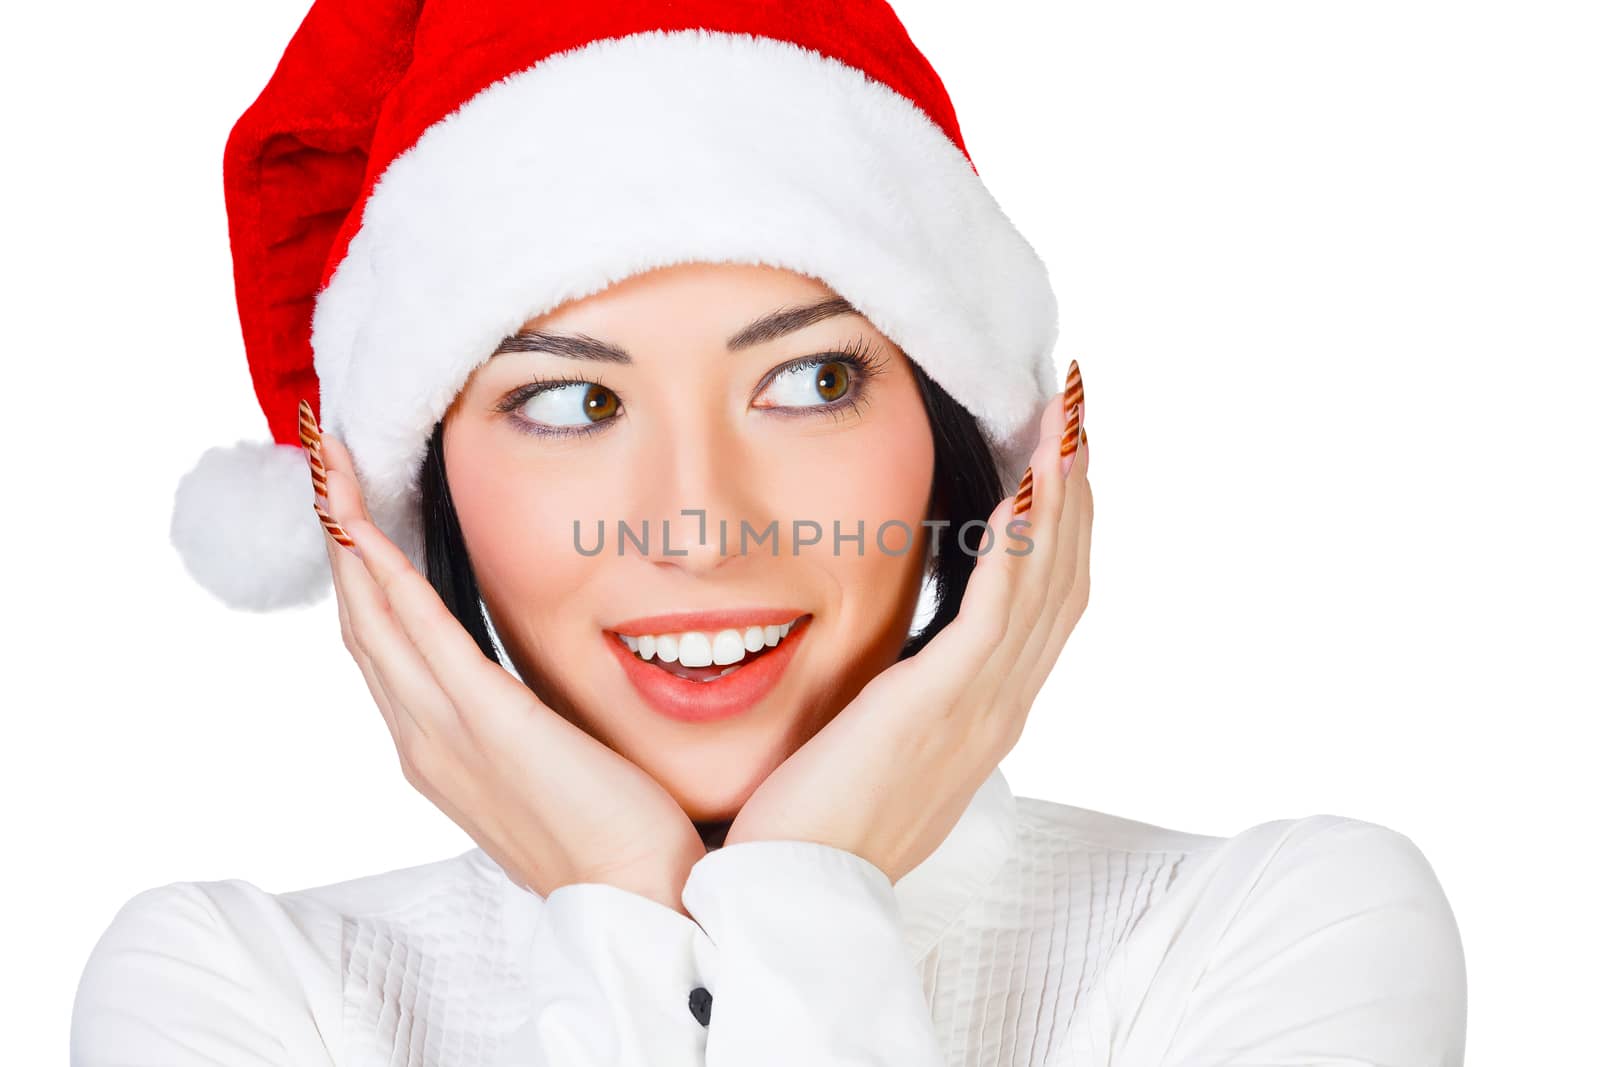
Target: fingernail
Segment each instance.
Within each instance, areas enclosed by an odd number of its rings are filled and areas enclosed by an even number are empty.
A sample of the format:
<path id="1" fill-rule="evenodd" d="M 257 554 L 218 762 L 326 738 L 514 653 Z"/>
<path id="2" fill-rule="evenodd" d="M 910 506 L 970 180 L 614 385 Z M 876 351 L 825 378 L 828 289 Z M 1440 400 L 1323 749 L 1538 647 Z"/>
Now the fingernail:
<path id="1" fill-rule="evenodd" d="M 301 399 L 298 408 L 298 426 L 300 439 L 311 471 L 311 476 L 318 502 L 322 508 L 328 507 L 328 493 L 325 467 L 322 460 L 320 431 L 310 405 L 305 399 Z"/>
<path id="2" fill-rule="evenodd" d="M 1070 364 L 1065 384 L 1063 400 L 1063 413 L 1069 413 L 1073 407 L 1082 404 L 1084 396 L 1080 370 L 1075 358 Z"/>
<path id="3" fill-rule="evenodd" d="M 314 511 L 331 537 L 337 542 L 351 551 L 364 562 L 364 558 L 355 542 L 339 523 L 331 517 L 321 504 L 313 504 Z"/>
<path id="4" fill-rule="evenodd" d="M 1031 464 L 1025 471 L 1018 488 L 1013 510 L 1013 516 L 1020 514 L 1028 510 L 1031 505 L 1033 476 Z"/>
<path id="5" fill-rule="evenodd" d="M 1082 403 L 1071 409 L 1061 441 L 1060 453 L 1063 463 L 1063 476 L 1070 474 L 1082 434 Z"/>

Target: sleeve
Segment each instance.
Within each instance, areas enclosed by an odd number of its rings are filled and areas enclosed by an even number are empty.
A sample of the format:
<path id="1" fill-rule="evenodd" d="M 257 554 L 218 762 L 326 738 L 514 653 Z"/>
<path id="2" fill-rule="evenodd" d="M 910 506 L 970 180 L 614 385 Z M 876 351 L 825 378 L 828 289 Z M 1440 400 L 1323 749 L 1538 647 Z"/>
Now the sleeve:
<path id="1" fill-rule="evenodd" d="M 305 1003 L 276 995 L 244 945 L 230 935 L 213 902 L 198 883 L 175 883 L 141 892 L 123 905 L 90 952 L 75 995 L 70 1028 L 69 1060 L 73 1067 L 309 1067 L 332 1064 Z"/>
<path id="2" fill-rule="evenodd" d="M 515 1052 L 510 1061 L 530 1067 L 704 1067 L 707 1029 L 696 1013 L 703 998 L 700 974 L 710 944 L 695 920 L 648 897 L 604 883 L 574 883 L 556 888 L 546 897 L 533 934 L 531 1009 L 526 1023 L 513 1037 Z"/>
<path id="3" fill-rule="evenodd" d="M 723 847 L 698 860 L 685 883 L 682 901 L 714 946 L 710 991 L 715 999 L 705 1056 L 706 1067 L 832 1067 L 942 1067 L 944 1062 L 919 974 L 902 932 L 898 905 L 888 876 L 879 868 L 847 850 L 805 841 L 747 841 Z"/>
<path id="4" fill-rule="evenodd" d="M 1315 815 L 1315 831 L 1295 837 L 1275 852 L 1227 922 L 1187 998 L 1163 1067 L 1313 1067 L 1461 1067 L 1464 1057 L 1467 994 L 1464 955 L 1456 920 L 1433 870 L 1411 839 L 1375 823 Z"/>

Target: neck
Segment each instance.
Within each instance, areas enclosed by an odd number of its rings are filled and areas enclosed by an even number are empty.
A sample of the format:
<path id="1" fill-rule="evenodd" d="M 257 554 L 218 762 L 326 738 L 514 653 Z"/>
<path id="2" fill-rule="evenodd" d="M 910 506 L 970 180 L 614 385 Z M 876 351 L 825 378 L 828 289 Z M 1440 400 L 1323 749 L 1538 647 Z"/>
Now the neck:
<path id="1" fill-rule="evenodd" d="M 728 819 L 719 821 L 703 822 L 698 822 L 694 824 L 699 833 L 703 843 L 708 851 L 722 847 L 733 820 Z"/>

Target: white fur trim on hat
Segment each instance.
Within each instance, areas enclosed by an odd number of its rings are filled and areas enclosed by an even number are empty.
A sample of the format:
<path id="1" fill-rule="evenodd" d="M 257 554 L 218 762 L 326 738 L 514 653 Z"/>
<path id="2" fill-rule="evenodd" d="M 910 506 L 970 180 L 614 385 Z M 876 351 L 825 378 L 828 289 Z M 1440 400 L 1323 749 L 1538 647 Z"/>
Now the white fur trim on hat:
<path id="1" fill-rule="evenodd" d="M 529 319 L 646 270 L 688 261 L 733 261 L 779 266 L 820 279 L 852 304 L 978 418 L 1010 486 L 1023 472 L 1044 401 L 1061 386 L 1051 356 L 1057 334 L 1057 305 L 1041 260 L 1000 209 L 959 148 L 911 101 L 848 65 L 783 40 L 695 29 L 600 39 L 494 83 L 428 130 L 386 169 L 365 203 L 361 225 L 313 311 L 312 334 L 323 427 L 347 445 L 362 475 L 368 509 L 379 526 L 421 566 L 416 477 L 429 435 L 473 370 Z"/>
<path id="2" fill-rule="evenodd" d="M 332 584 L 323 530 L 312 508 L 314 491 L 303 449 L 267 441 L 241 441 L 233 445 L 209 448 L 177 485 L 169 538 L 194 579 L 232 608 L 265 611 L 315 602 L 325 596 Z"/>

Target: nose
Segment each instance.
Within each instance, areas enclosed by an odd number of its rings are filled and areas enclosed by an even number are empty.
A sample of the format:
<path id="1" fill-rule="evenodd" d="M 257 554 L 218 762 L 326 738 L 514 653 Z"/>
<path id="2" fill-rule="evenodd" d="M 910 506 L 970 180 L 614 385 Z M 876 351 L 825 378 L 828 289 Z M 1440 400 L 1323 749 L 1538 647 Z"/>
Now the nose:
<path id="1" fill-rule="evenodd" d="M 634 466 L 632 499 L 639 504 L 640 519 L 649 519 L 648 551 L 642 552 L 633 540 L 620 541 L 623 554 L 641 555 L 657 568 L 701 576 L 726 566 L 743 552 L 772 554 L 775 534 L 767 529 L 775 520 L 762 493 L 760 465 L 750 462 L 749 451 L 731 428 L 676 420 L 672 428 L 654 436 Z M 635 536 L 644 541 L 644 525 L 632 522 Z M 741 524 L 750 531 L 741 543 Z"/>

